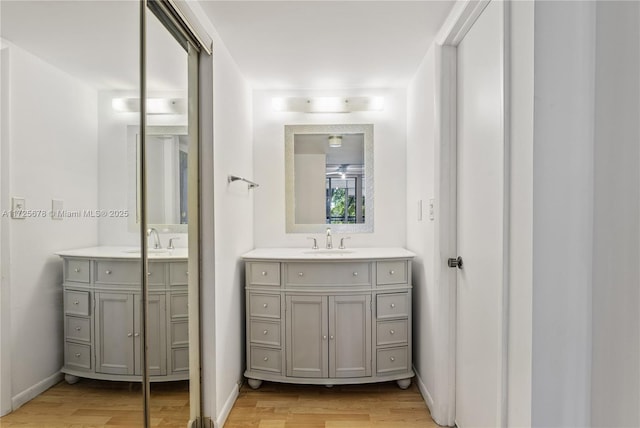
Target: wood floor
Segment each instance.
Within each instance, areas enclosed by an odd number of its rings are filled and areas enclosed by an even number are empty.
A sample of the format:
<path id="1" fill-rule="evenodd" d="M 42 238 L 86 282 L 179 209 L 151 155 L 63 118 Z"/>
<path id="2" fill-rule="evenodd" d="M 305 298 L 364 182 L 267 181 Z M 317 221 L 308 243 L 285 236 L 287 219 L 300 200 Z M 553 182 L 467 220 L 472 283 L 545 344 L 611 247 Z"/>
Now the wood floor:
<path id="1" fill-rule="evenodd" d="M 262 428 L 362 428 L 366 427 L 405 428 L 432 428 L 439 427 L 432 419 L 423 399 L 415 385 L 406 390 L 400 390 L 394 382 L 364 385 L 335 386 L 331 388 L 320 386 L 277 384 L 265 382 L 258 390 L 253 390 L 246 385 L 241 388 L 239 397 L 228 417 L 225 428 L 255 427 Z"/>
<path id="2" fill-rule="evenodd" d="M 320 386 L 278 384 L 265 382 L 259 390 L 253 390 L 246 385 L 241 388 L 239 397 L 228 417 L 225 428 L 255 427 L 260 428 L 362 428 L 366 427 L 403 428 L 437 428 L 415 384 L 406 390 L 399 389 L 394 382 L 365 385 L 336 386 L 332 388 Z M 5 428 L 86 428 L 142 427 L 142 404 L 139 384 L 120 382 L 107 382 L 83 379 L 75 385 L 60 383 L 9 415 L 0 418 L 0 427 Z M 185 428 L 189 417 L 188 386 L 187 382 L 152 383 L 151 404 L 151 421 L 153 427 L 168 427 Z"/>

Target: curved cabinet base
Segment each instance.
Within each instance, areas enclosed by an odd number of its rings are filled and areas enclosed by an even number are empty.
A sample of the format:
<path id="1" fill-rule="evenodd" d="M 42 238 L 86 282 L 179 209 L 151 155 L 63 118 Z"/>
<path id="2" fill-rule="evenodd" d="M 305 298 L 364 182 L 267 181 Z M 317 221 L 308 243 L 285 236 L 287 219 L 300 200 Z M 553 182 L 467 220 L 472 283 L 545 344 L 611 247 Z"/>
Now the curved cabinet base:
<path id="1" fill-rule="evenodd" d="M 260 387 L 263 381 L 268 381 L 282 383 L 317 385 L 322 385 L 328 387 L 332 387 L 336 385 L 362 384 L 369 383 L 375 383 L 392 381 L 396 381 L 399 388 L 406 389 L 410 386 L 411 380 L 415 375 L 413 371 L 403 373 L 395 375 L 369 377 L 351 378 L 315 378 L 285 377 L 276 374 L 274 375 L 252 371 L 245 371 L 244 376 L 246 377 L 251 388 L 256 389 Z"/>
<path id="2" fill-rule="evenodd" d="M 138 375 L 122 375 L 106 374 L 91 372 L 86 372 L 75 370 L 70 370 L 64 367 L 62 371 L 65 375 L 65 381 L 70 384 L 78 382 L 79 378 L 114 381 L 135 382 L 141 382 L 142 377 Z M 161 382 L 176 381 L 189 380 L 188 372 L 183 374 L 177 374 L 157 376 L 150 376 L 150 382 Z"/>

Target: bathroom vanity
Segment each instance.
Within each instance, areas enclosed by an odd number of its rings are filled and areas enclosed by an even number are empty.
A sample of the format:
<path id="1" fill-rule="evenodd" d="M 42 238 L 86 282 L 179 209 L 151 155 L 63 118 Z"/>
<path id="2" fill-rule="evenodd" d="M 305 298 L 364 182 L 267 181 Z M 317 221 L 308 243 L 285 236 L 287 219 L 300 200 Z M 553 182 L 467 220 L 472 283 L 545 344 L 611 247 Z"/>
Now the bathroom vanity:
<path id="1" fill-rule="evenodd" d="M 139 250 L 119 247 L 95 247 L 55 253 L 63 259 L 64 363 L 62 370 L 68 383 L 76 383 L 79 377 L 107 380 L 136 381 L 141 380 L 141 345 L 140 324 L 141 308 L 140 287 L 141 263 Z M 189 360 L 188 356 L 187 265 L 187 248 L 170 250 L 149 250 L 149 324 L 147 329 L 149 340 L 149 365 L 151 381 L 168 381 L 188 379 Z"/>
<path id="2" fill-rule="evenodd" d="M 411 261 L 415 254 L 400 248 L 386 248 L 330 249 L 275 248 L 271 249 L 257 249 L 243 255 L 246 271 L 246 376 L 251 387 L 258 388 L 264 380 L 282 382 L 326 385 L 367 383 L 395 380 L 401 388 L 407 388 L 414 373 L 412 369 L 411 312 Z"/>

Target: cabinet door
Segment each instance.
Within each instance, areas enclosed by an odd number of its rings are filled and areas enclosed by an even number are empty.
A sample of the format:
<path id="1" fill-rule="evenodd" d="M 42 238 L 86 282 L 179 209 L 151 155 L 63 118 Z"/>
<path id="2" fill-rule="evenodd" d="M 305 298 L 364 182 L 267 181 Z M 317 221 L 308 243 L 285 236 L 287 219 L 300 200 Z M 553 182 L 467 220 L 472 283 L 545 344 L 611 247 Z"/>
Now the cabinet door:
<path id="1" fill-rule="evenodd" d="M 134 300 L 132 294 L 124 293 L 96 293 L 96 301 L 97 305 L 96 312 L 96 372 L 110 374 L 134 375 L 133 323 L 133 310 Z"/>
<path id="2" fill-rule="evenodd" d="M 327 297 L 321 296 L 294 296 L 286 296 L 286 322 L 287 352 L 287 376 L 313 378 L 328 377 L 328 309 Z"/>
<path id="3" fill-rule="evenodd" d="M 353 296 L 329 296 L 329 365 L 330 369 L 329 376 L 335 378 L 366 377 L 371 375 L 371 335 L 372 330 L 371 313 L 371 295 L 357 295 Z"/>
<path id="4" fill-rule="evenodd" d="M 149 374 L 153 376 L 167 374 L 166 303 L 166 296 L 163 294 L 150 294 L 148 305 L 148 320 L 147 331 L 149 347 L 148 352 Z M 135 296 L 134 319 L 135 357 L 135 374 L 142 374 L 142 366 L 141 351 L 142 347 L 141 324 L 141 297 L 138 295 Z"/>

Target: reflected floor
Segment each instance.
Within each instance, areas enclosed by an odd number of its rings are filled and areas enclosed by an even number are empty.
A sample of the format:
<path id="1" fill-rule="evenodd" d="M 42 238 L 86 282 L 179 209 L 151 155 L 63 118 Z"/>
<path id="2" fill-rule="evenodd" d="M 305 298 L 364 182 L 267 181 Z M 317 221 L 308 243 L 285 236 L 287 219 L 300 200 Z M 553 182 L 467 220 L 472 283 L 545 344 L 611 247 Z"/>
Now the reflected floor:
<path id="1" fill-rule="evenodd" d="M 103 381 L 87 379 L 81 379 L 78 383 L 71 385 L 61 382 L 12 413 L 0 418 L 0 428 L 17 427 L 68 428 L 93 427 L 142 427 L 142 400 L 141 385 L 137 383 Z M 189 419 L 189 390 L 187 381 L 151 383 L 151 427 L 186 427 Z"/>

